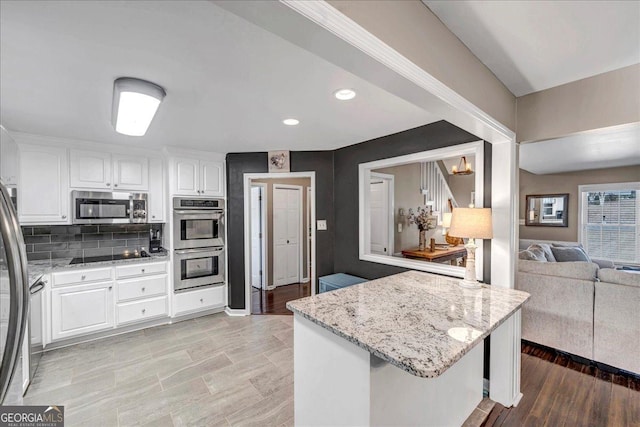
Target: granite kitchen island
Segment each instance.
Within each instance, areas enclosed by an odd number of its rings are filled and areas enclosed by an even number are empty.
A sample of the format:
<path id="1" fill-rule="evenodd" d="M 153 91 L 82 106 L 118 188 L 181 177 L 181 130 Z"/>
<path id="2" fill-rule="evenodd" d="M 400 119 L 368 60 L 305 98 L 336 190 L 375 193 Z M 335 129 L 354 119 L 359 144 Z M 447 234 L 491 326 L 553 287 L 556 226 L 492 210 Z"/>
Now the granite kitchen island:
<path id="1" fill-rule="evenodd" d="M 462 424 L 483 398 L 483 339 L 519 310 L 529 297 L 526 292 L 483 285 L 482 289 L 465 289 L 458 286 L 458 279 L 414 271 L 410 271 L 346 288 L 289 302 L 287 306 L 294 314 L 294 367 L 295 425 L 360 425 L 393 425 L 454 426 Z"/>

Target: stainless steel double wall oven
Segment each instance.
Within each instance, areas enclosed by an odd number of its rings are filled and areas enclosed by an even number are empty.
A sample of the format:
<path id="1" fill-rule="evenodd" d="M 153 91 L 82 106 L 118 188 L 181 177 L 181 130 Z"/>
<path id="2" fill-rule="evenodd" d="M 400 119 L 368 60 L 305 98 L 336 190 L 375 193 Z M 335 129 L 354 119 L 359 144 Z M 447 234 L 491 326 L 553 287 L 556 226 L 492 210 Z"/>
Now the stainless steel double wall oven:
<path id="1" fill-rule="evenodd" d="M 203 199 L 173 198 L 174 265 L 174 291 L 182 291 L 199 287 L 225 284 L 225 230 L 224 211 L 225 203 L 223 199 Z"/>

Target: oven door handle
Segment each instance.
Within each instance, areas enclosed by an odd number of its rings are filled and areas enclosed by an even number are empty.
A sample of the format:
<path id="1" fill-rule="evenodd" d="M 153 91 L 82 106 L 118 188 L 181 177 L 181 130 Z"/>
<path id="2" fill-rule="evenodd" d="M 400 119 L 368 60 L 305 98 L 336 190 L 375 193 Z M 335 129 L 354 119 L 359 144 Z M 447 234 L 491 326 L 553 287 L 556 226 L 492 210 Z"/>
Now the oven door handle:
<path id="1" fill-rule="evenodd" d="M 197 209 L 189 210 L 175 210 L 174 208 L 173 212 L 174 214 L 187 215 L 205 215 L 218 214 L 223 215 L 224 210 L 211 209 L 213 210 L 201 210 Z"/>
<path id="2" fill-rule="evenodd" d="M 192 249 L 176 250 L 175 253 L 180 255 L 185 254 L 199 253 L 210 252 L 223 252 L 225 248 L 204 248 L 200 249 Z"/>

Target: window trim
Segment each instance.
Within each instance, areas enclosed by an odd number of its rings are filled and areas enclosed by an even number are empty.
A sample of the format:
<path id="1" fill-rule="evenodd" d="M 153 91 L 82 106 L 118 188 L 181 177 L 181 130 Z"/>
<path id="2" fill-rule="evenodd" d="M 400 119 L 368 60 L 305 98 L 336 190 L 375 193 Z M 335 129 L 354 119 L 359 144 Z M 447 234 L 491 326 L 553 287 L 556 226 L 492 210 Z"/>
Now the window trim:
<path id="1" fill-rule="evenodd" d="M 636 192 L 640 192 L 640 181 L 638 182 L 604 183 L 602 184 L 587 184 L 578 186 L 578 202 L 579 206 L 578 227 L 578 243 L 583 244 L 585 205 L 585 194 L 589 192 L 608 191 L 612 191 L 624 189 L 627 190 L 635 190 Z M 640 200 L 638 203 L 636 217 L 636 230 L 640 229 Z M 636 243 L 639 248 L 636 249 L 640 251 L 640 238 Z M 618 260 L 612 261 L 617 264 L 622 262 Z M 624 264 L 633 264 L 635 263 L 624 262 Z"/>

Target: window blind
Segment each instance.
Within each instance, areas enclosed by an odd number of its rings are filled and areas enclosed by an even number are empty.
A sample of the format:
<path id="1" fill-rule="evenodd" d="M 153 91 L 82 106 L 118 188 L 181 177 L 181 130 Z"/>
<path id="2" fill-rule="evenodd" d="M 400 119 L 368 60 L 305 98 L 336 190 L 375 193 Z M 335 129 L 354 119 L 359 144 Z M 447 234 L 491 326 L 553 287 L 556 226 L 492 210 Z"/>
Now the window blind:
<path id="1" fill-rule="evenodd" d="M 583 212 L 581 241 L 590 257 L 609 260 L 616 262 L 623 262 L 640 263 L 640 240 L 638 222 L 640 206 L 636 190 L 629 189 L 609 190 L 603 191 L 589 191 L 582 194 Z"/>

